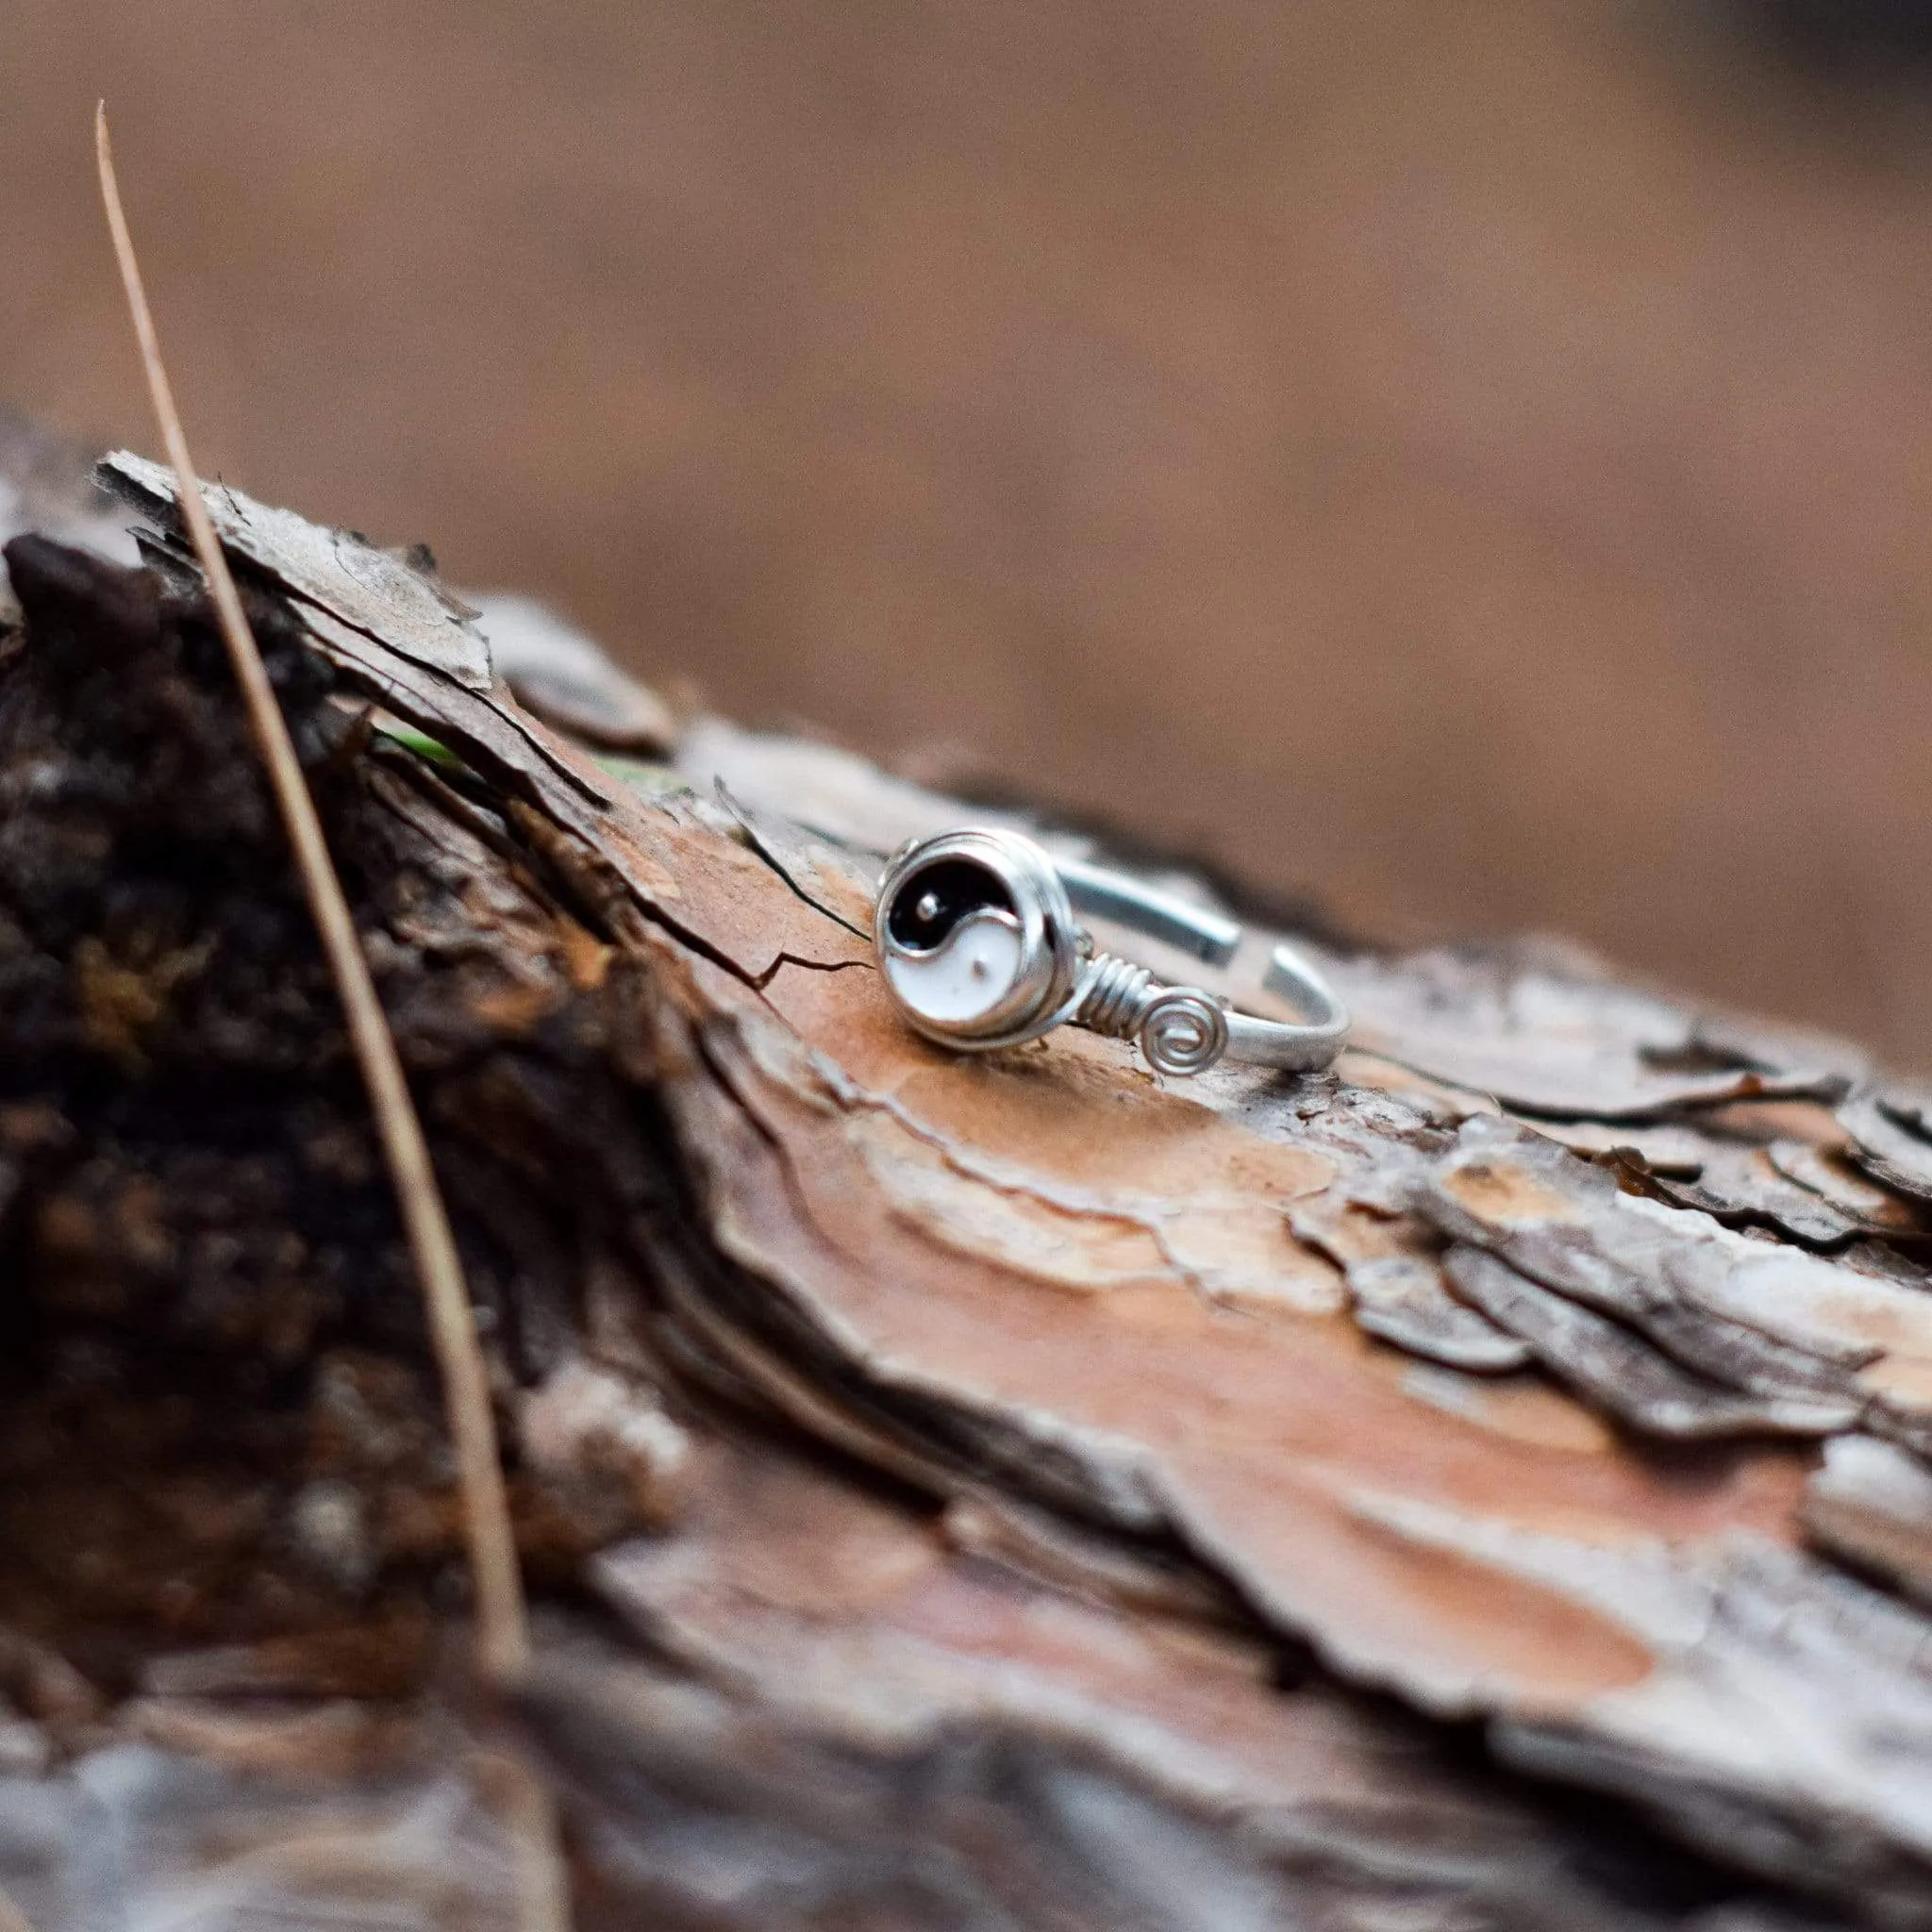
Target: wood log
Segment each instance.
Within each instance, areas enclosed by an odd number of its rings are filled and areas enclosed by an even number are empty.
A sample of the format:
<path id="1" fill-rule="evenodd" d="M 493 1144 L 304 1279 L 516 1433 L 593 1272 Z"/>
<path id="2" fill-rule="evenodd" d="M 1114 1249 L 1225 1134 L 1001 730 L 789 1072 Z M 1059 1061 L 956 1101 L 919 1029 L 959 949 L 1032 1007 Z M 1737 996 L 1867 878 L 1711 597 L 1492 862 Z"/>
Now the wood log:
<path id="1" fill-rule="evenodd" d="M 581 641 L 506 611 L 504 650 L 425 563 L 207 487 L 307 763 L 429 1128 L 491 1356 L 540 1645 L 528 1680 L 498 1694 L 467 1671 L 460 1545 L 425 1337 L 346 1047 L 161 471 L 121 455 L 101 475 L 141 518 L 142 569 L 30 537 L 7 550 L 21 617 L 0 659 L 0 1275 L 8 1284 L 0 1437 L 0 1884 L 34 1926 L 514 1924 L 513 1844 L 478 1751 L 520 1752 L 556 1794 L 584 1927 L 1769 1927 L 1932 1924 L 1932 1099 L 1841 1041 L 1714 1010 L 1549 942 L 1381 953 L 1133 846 L 922 791 L 835 749 L 672 715 Z M 1257 961 L 1289 930 L 1354 1007 L 1355 1041 L 1331 1074 L 1158 1076 L 1124 1043 L 1069 1030 L 1005 1055 L 954 1057 L 899 1025 L 872 969 L 868 895 L 884 855 L 908 836 L 973 819 L 1022 824 L 1064 855 L 1120 858 L 1249 920 L 1250 940 L 1213 985 L 1259 1007 Z"/>

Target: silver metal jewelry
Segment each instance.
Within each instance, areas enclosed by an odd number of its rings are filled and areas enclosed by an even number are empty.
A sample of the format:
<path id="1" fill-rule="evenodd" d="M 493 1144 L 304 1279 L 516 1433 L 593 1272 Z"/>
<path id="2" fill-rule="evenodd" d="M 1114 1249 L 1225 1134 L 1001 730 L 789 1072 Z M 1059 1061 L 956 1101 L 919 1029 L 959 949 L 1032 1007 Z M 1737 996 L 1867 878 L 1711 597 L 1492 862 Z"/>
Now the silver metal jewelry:
<path id="1" fill-rule="evenodd" d="M 1163 984 L 1146 968 L 1094 947 L 1075 920 L 1075 909 L 1130 926 L 1217 967 L 1231 961 L 1242 936 L 1240 924 L 1125 874 L 1052 857 L 1036 841 L 1006 829 L 968 827 L 908 842 L 889 861 L 874 902 L 874 947 L 885 983 L 912 1028 L 936 1042 L 967 1051 L 989 1051 L 1034 1041 L 1065 1022 L 1136 1042 L 1151 1066 L 1167 1074 L 1200 1074 L 1226 1057 L 1303 1073 L 1326 1067 L 1341 1050 L 1350 1024 L 1345 1008 L 1316 972 L 1286 945 L 1274 946 L 1262 983 L 1308 1015 L 1306 1024 L 1276 1022 L 1235 1010 L 1224 997 L 1201 989 Z"/>

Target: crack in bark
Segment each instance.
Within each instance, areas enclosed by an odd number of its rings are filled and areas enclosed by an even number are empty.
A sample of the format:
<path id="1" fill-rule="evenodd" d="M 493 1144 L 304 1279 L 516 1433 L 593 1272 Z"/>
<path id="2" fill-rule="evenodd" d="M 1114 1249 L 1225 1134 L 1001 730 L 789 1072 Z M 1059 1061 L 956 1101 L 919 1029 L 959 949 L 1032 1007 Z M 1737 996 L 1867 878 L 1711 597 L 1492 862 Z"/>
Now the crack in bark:
<path id="1" fill-rule="evenodd" d="M 784 863 L 773 853 L 748 813 L 730 793 L 722 777 L 716 777 L 713 784 L 717 797 L 743 832 L 748 849 L 770 868 L 800 901 L 869 946 L 874 937 L 807 892 Z"/>
<path id="2" fill-rule="evenodd" d="M 782 950 L 763 973 L 744 982 L 754 990 L 763 993 L 784 967 L 791 966 L 818 973 L 832 974 L 855 970 L 876 971 L 874 961 L 867 959 L 827 961 L 808 959 Z"/>

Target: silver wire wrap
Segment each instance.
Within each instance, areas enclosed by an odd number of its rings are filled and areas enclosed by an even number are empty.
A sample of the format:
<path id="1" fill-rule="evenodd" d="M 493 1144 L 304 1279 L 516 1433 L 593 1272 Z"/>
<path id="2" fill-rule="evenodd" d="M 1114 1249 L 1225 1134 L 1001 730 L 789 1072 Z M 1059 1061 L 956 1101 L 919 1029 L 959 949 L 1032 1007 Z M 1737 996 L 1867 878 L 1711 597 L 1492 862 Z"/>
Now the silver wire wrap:
<path id="1" fill-rule="evenodd" d="M 1206 1071 L 1225 1054 L 1229 1040 L 1227 1017 L 1221 1004 L 1203 991 L 1163 986 L 1148 969 L 1112 954 L 1101 954 L 1088 964 L 1073 1021 L 1106 1037 L 1133 1040 L 1155 1070 L 1174 1075 L 1192 1075 Z"/>

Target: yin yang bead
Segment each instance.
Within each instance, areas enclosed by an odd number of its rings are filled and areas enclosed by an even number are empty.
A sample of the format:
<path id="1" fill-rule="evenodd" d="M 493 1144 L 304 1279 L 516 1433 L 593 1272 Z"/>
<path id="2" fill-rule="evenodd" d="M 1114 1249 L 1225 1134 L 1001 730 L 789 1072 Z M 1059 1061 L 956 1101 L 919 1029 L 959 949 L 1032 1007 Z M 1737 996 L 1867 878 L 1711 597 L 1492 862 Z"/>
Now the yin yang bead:
<path id="1" fill-rule="evenodd" d="M 908 1022 L 928 1039 L 958 1048 L 984 1050 L 1022 1043 L 1058 1024 L 1075 990 L 1079 965 L 1079 937 L 1065 887 L 1045 853 L 1029 839 L 992 828 L 965 828 L 909 844 L 895 856 L 880 884 L 874 922 L 874 951 L 890 988 Z"/>

